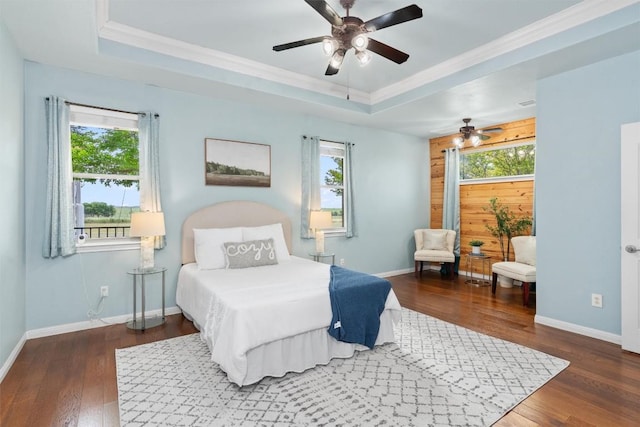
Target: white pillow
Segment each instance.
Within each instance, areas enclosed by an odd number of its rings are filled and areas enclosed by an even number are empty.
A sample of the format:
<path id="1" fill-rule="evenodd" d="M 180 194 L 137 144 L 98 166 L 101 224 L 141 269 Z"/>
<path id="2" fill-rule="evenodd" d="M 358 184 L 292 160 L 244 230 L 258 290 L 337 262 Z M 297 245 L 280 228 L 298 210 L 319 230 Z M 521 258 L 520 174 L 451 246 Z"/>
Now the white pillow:
<path id="1" fill-rule="evenodd" d="M 423 250 L 432 250 L 447 251 L 447 232 L 443 230 L 442 231 L 428 230 L 423 230 Z"/>
<path id="2" fill-rule="evenodd" d="M 278 262 L 290 260 L 290 256 L 284 236 L 282 225 L 281 223 L 274 223 L 276 224 L 254 227 L 242 227 L 242 241 L 259 240 L 273 238 Z"/>
<path id="3" fill-rule="evenodd" d="M 242 228 L 238 227 L 232 228 L 193 229 L 194 235 L 194 253 L 199 270 L 214 269 L 221 269 L 226 268 L 226 259 L 223 245 L 225 242 L 242 241 Z"/>
<path id="4" fill-rule="evenodd" d="M 528 236 L 525 238 L 520 238 L 512 241 L 516 255 L 515 260 L 517 262 L 527 264 L 532 266 L 536 266 L 536 238 L 533 236 Z M 518 251 L 515 251 L 515 245 L 518 245 Z"/>

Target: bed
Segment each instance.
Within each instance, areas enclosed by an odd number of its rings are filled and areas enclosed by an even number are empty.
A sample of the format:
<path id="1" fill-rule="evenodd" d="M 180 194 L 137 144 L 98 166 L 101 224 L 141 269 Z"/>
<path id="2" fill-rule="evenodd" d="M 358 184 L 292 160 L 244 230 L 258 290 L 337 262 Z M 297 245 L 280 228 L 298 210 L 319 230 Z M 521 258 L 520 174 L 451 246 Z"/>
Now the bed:
<path id="1" fill-rule="evenodd" d="M 291 255 L 291 222 L 284 213 L 265 204 L 245 201 L 222 202 L 196 211 L 184 221 L 182 229 L 182 265 L 179 274 L 175 301 L 186 317 L 193 321 L 211 352 L 211 358 L 226 373 L 229 380 L 239 386 L 252 384 L 267 376 L 279 377 L 289 372 L 301 372 L 320 364 L 326 364 L 333 358 L 349 358 L 357 351 L 367 350 L 367 346 L 339 341 L 330 336 L 327 331 L 332 321 L 332 313 L 329 292 L 330 266 Z M 203 233 L 222 233 L 223 239 L 237 240 L 237 229 L 244 232 L 245 241 L 255 237 L 270 237 L 274 231 L 278 234 L 273 240 L 278 260 L 275 264 L 244 268 L 210 268 L 203 261 Z M 388 293 L 380 319 L 380 325 L 375 346 L 394 341 L 393 323 L 400 320 L 400 305 L 392 289 Z"/>

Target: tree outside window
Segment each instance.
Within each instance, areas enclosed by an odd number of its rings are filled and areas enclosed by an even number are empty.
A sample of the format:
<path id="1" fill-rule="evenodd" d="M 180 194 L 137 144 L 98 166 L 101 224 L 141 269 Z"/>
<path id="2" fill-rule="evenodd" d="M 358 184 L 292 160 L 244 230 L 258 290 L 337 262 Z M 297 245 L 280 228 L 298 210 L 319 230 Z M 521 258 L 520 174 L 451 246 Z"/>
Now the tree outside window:
<path id="1" fill-rule="evenodd" d="M 496 149 L 492 149 L 480 151 L 466 152 L 460 153 L 460 179 L 465 180 L 520 176 L 527 175 L 533 175 L 535 168 L 535 144 L 526 144 Z"/>

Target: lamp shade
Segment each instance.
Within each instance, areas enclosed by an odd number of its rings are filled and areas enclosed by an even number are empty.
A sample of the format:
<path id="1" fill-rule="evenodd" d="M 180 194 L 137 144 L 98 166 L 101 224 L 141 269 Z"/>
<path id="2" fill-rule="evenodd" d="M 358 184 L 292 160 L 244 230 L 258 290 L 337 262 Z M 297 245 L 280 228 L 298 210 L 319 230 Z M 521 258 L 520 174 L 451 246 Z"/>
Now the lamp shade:
<path id="1" fill-rule="evenodd" d="M 161 212 L 137 212 L 131 214 L 130 236 L 135 237 L 142 237 L 161 236 L 165 235 L 165 231 L 164 214 Z"/>
<path id="2" fill-rule="evenodd" d="M 327 211 L 311 211 L 309 224 L 310 228 L 315 230 L 329 228 L 332 226 L 332 219 L 331 212 Z"/>

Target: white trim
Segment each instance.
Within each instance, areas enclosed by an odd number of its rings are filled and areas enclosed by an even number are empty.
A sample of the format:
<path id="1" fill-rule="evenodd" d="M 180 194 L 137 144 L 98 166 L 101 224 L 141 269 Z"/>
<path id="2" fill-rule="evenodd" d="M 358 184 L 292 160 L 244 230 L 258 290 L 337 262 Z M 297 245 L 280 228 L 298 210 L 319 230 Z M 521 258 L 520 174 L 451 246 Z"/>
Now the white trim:
<path id="1" fill-rule="evenodd" d="M 76 244 L 76 253 L 83 253 L 106 252 L 111 251 L 134 250 L 140 250 L 141 246 L 139 239 L 115 239 L 111 241 L 104 239 L 94 239 L 98 241 L 92 242 L 90 241 L 83 244 Z"/>
<path id="2" fill-rule="evenodd" d="M 27 331 L 26 336 L 27 339 L 32 339 L 56 335 L 66 333 L 96 328 L 125 323 L 132 319 L 132 314 L 127 314 L 106 318 L 59 325 L 31 330 Z M 176 306 L 165 308 L 165 315 L 181 314 L 180 308 Z M 147 318 L 156 317 L 161 315 L 161 309 L 145 311 L 145 317 Z M 139 312 L 136 316 L 140 316 Z"/>
<path id="3" fill-rule="evenodd" d="M 532 181 L 535 181 L 535 175 L 531 174 L 526 175 L 513 176 L 497 177 L 483 178 L 469 179 L 460 179 L 459 184 L 460 185 L 482 184 L 486 183 L 505 182 Z"/>
<path id="4" fill-rule="evenodd" d="M 534 320 L 535 323 L 578 334 L 601 340 L 615 344 L 621 345 L 621 335 L 619 335 L 583 326 L 546 317 L 545 316 L 535 315 Z"/>
<path id="5" fill-rule="evenodd" d="M 411 77 L 371 93 L 371 103 L 376 104 L 425 85 L 473 66 L 532 44 L 544 39 L 568 30 L 636 3 L 639 0 L 585 0 L 570 7 L 503 36 L 491 42 L 440 63 L 435 66 L 415 74 Z"/>
<path id="6" fill-rule="evenodd" d="M 370 93 L 349 89 L 350 99 L 370 106 L 418 88 L 478 64 L 568 30 L 636 3 L 639 0 L 585 0 L 559 12 L 503 36 L 491 42 L 450 59 L 398 82 Z M 206 65 L 339 98 L 343 98 L 346 87 L 222 52 L 180 41 L 111 21 L 109 17 L 109 0 L 96 0 L 96 23 L 98 37 L 131 46 Z"/>
<path id="7" fill-rule="evenodd" d="M 414 271 L 412 268 L 405 268 L 407 269 L 403 269 L 385 272 L 374 274 L 372 275 L 383 278 L 388 277 L 411 273 Z"/>
<path id="8" fill-rule="evenodd" d="M 27 338 L 26 332 L 20 339 L 14 348 L 5 362 L 0 369 L 0 383 L 1 383 L 17 358 L 25 343 Z"/>

